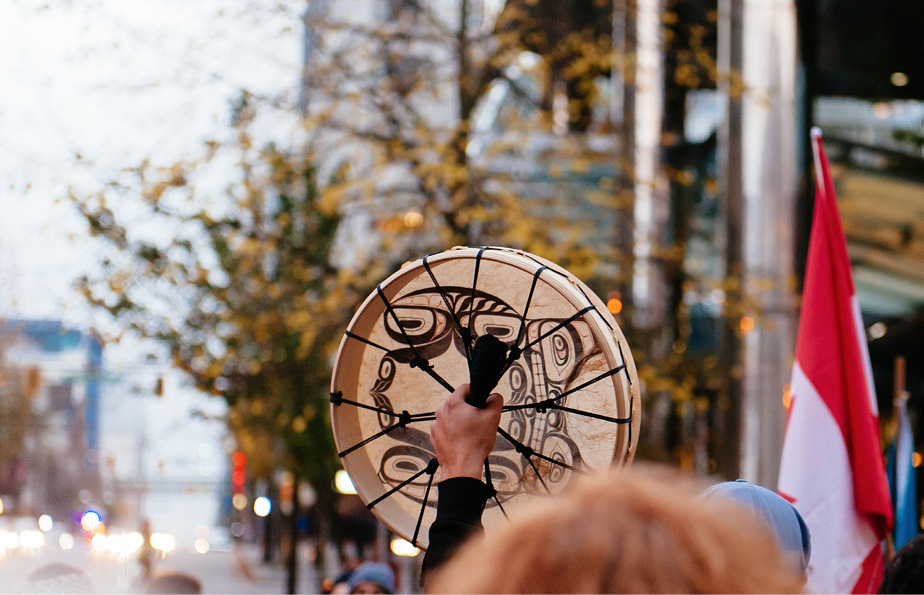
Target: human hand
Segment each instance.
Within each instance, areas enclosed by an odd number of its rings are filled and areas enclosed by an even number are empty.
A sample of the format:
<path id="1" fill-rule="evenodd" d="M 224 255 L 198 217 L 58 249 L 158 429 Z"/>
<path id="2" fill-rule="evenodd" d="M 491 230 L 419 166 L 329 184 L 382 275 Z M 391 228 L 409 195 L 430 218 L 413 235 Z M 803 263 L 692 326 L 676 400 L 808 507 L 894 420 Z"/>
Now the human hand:
<path id="1" fill-rule="evenodd" d="M 430 439 L 440 464 L 442 480 L 457 477 L 470 477 L 482 480 L 483 463 L 493 448 L 502 410 L 503 398 L 500 394 L 494 393 L 489 396 L 484 409 L 474 407 L 464 402 L 470 391 L 470 384 L 462 384 L 450 395 L 435 413 L 436 420 L 430 424 Z"/>

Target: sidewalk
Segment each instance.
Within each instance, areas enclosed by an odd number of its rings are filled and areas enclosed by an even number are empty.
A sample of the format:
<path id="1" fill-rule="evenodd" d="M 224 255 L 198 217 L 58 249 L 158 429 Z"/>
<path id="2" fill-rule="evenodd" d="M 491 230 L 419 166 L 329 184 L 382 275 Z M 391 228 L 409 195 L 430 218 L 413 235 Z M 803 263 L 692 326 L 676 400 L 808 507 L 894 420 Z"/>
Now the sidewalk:
<path id="1" fill-rule="evenodd" d="M 232 551 L 211 551 L 206 554 L 185 554 L 169 556 L 165 559 L 157 562 L 156 571 L 161 572 L 170 570 L 187 573 L 199 579 L 202 584 L 204 593 L 241 594 L 245 593 L 262 594 L 285 593 L 285 569 L 279 564 L 263 564 L 261 549 L 254 545 L 245 544 Z"/>

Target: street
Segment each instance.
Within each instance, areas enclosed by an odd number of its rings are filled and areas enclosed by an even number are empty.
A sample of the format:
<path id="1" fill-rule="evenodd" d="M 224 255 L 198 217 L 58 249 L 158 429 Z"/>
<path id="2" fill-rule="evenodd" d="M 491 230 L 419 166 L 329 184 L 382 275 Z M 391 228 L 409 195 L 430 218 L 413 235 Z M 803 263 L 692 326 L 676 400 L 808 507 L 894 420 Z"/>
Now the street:
<path id="1" fill-rule="evenodd" d="M 177 551 L 155 561 L 154 572 L 173 571 L 187 573 L 201 581 L 204 593 L 260 593 L 282 593 L 285 589 L 285 573 L 282 565 L 263 565 L 257 547 L 245 545 L 236 553 L 225 550 L 212 550 L 202 555 L 191 551 Z M 85 570 L 96 593 L 140 593 L 142 589 L 138 581 L 140 566 L 135 559 L 117 560 L 94 551 L 88 546 L 80 544 L 66 552 L 54 546 L 46 546 L 40 552 L 30 553 L 21 551 L 9 552 L 0 560 L 0 593 L 27 593 L 25 582 L 30 573 L 47 564 L 55 562 L 63 563 Z M 308 586 L 311 570 L 302 566 L 300 587 Z"/>

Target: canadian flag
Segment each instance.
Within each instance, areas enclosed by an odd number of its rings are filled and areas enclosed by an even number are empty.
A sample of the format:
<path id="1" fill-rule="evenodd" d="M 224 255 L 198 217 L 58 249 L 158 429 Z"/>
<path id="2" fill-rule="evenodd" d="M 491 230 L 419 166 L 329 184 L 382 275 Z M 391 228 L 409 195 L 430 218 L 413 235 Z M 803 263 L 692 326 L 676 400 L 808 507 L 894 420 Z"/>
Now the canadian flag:
<path id="1" fill-rule="evenodd" d="M 881 544 L 894 521 L 880 444 L 877 406 L 868 351 L 852 277 L 846 242 L 837 207 L 828 165 L 821 142 L 819 129 L 811 130 L 816 172 L 816 193 L 794 367 L 791 384 L 791 399 L 777 491 L 797 508 L 810 528 L 812 548 L 806 588 L 817 593 L 876 593 L 882 577 L 883 559 Z"/>

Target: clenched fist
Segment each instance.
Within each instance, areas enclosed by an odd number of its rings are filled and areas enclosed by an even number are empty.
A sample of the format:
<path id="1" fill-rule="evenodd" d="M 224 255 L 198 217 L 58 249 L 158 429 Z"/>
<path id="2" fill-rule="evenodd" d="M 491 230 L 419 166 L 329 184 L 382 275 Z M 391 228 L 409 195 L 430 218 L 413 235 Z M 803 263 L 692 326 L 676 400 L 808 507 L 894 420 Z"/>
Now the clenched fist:
<path id="1" fill-rule="evenodd" d="M 484 409 L 479 409 L 466 403 L 465 399 L 471 389 L 467 383 L 458 387 L 435 413 L 436 420 L 430 424 L 430 438 L 442 471 L 441 476 L 442 480 L 458 477 L 482 478 L 483 463 L 493 448 L 502 410 L 503 398 L 500 394 L 494 393 L 489 396 Z"/>

